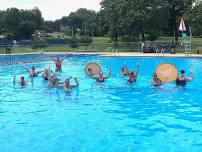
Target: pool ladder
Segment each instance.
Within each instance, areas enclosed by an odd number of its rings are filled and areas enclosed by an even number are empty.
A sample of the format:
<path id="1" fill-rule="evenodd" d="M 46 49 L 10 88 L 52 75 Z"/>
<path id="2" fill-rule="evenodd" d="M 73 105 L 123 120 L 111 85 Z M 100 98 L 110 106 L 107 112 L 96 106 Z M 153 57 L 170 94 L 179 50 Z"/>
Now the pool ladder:
<path id="1" fill-rule="evenodd" d="M 105 51 L 109 53 L 109 55 L 113 56 L 117 56 L 119 53 L 118 49 L 113 49 L 112 47 L 108 47 Z"/>

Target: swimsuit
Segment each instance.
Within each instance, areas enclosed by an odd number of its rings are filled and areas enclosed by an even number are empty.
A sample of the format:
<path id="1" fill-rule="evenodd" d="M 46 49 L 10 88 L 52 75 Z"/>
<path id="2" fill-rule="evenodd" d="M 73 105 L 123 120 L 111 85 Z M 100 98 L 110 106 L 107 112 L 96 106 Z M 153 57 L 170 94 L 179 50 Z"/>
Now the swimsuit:
<path id="1" fill-rule="evenodd" d="M 186 80 L 185 79 L 183 80 L 179 80 L 179 78 L 177 78 L 176 83 L 177 86 L 181 86 L 185 87 L 186 85 Z"/>
<path id="2" fill-rule="evenodd" d="M 61 65 L 61 61 L 57 61 L 56 64 L 56 70 L 54 71 L 58 72 L 61 72 L 62 70 Z"/>
<path id="3" fill-rule="evenodd" d="M 104 81 L 104 79 L 100 79 L 98 77 L 96 81 L 100 83 L 103 83 Z"/>

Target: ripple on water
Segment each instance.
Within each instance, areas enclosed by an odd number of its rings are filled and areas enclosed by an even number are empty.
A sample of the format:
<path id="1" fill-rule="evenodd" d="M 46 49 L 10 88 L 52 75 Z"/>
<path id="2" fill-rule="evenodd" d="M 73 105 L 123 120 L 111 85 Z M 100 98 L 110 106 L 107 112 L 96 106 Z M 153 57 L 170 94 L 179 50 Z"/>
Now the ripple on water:
<path id="1" fill-rule="evenodd" d="M 46 82 L 41 79 L 41 77 L 35 78 L 33 84 L 28 83 L 27 87 L 22 88 L 18 85 L 13 85 L 12 80 L 13 74 L 19 75 L 25 73 L 25 77 L 30 81 L 28 74 L 23 71 L 21 66 L 17 65 L 11 69 L 0 67 L 0 76 L 1 78 L 0 87 L 0 152 L 11 152 L 60 151 L 69 151 L 73 152 L 84 151 L 88 152 L 92 151 L 101 152 L 105 151 L 112 152 L 116 151 L 120 152 L 124 151 L 152 151 L 156 152 L 161 151 L 166 152 L 175 151 L 179 151 L 183 152 L 190 151 L 196 152 L 201 151 L 202 123 L 201 124 L 202 112 L 201 75 L 202 71 L 200 67 L 202 60 L 198 59 L 190 59 L 130 58 L 106 58 L 87 56 L 77 57 L 71 56 L 64 61 L 63 73 L 57 75 L 62 80 L 71 75 L 78 78 L 80 85 L 79 89 L 68 91 L 61 89 L 57 89 L 49 88 Z M 150 86 L 150 82 L 151 76 L 158 64 L 163 62 L 171 62 L 176 65 L 178 69 L 183 69 L 188 70 L 193 66 L 196 73 L 194 82 L 190 83 L 184 88 L 176 88 L 174 83 L 165 84 L 160 87 L 156 87 Z M 103 84 L 99 84 L 85 76 L 83 69 L 88 62 L 97 62 L 101 64 L 105 76 L 109 73 L 107 67 L 112 67 L 112 77 Z M 134 70 L 134 66 L 138 61 L 141 65 L 140 74 L 135 85 L 127 85 L 127 78 L 119 76 L 120 68 L 125 62 L 130 70 Z M 55 67 L 53 62 L 42 63 L 34 64 L 38 69 L 42 69 L 48 66 Z M 26 64 L 30 68 L 33 64 Z"/>

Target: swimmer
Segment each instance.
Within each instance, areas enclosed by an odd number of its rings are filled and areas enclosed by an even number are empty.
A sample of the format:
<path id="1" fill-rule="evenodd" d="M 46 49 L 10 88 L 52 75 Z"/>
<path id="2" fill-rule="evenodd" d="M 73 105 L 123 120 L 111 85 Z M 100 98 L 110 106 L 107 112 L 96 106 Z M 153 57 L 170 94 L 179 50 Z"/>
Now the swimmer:
<path id="1" fill-rule="evenodd" d="M 56 68 L 55 71 L 56 72 L 62 72 L 62 63 L 66 57 L 66 55 L 62 58 L 58 57 L 55 59 L 51 58 L 55 63 Z"/>
<path id="2" fill-rule="evenodd" d="M 48 80 L 51 75 L 52 73 L 53 75 L 52 69 L 51 71 L 50 67 L 46 68 L 45 67 L 44 74 L 43 72 L 42 77 L 45 79 L 43 80 Z"/>
<path id="3" fill-rule="evenodd" d="M 162 83 L 160 79 L 158 78 L 156 73 L 154 73 L 151 81 L 151 84 L 155 86 L 159 86 L 163 84 Z"/>
<path id="4" fill-rule="evenodd" d="M 188 81 L 189 82 L 194 80 L 194 78 L 193 72 L 191 69 L 190 72 L 191 77 L 185 77 L 185 70 L 181 70 L 180 74 L 177 79 L 176 81 L 176 85 L 179 86 L 185 87 Z"/>
<path id="5" fill-rule="evenodd" d="M 35 67 L 33 65 L 30 71 L 25 65 L 23 65 L 24 69 L 28 72 L 30 77 L 37 77 L 38 75 L 39 74 L 43 72 L 44 72 L 44 70 L 42 71 L 37 71 Z"/>
<path id="6" fill-rule="evenodd" d="M 49 87 L 59 87 L 57 86 L 61 83 L 59 81 L 61 80 L 55 76 L 57 75 L 50 75 L 48 79 L 48 83 Z"/>
<path id="7" fill-rule="evenodd" d="M 102 72 L 101 71 L 98 75 L 98 77 L 91 77 L 97 81 L 97 82 L 102 83 L 107 79 L 109 79 L 111 76 L 111 69 L 110 67 L 108 76 L 104 77 Z"/>
<path id="8" fill-rule="evenodd" d="M 18 83 L 22 86 L 23 86 L 27 85 L 27 81 L 25 79 L 24 75 L 21 75 L 20 80 L 21 81 L 17 82 Z M 13 78 L 13 83 L 16 84 L 16 78 L 15 74 Z"/>
<path id="9" fill-rule="evenodd" d="M 121 75 L 127 76 L 129 74 L 129 70 L 127 68 L 125 62 L 123 67 L 121 67 Z"/>
<path id="10" fill-rule="evenodd" d="M 134 73 L 135 72 L 130 72 L 127 74 L 128 78 L 127 82 L 133 84 L 131 83 L 135 83 L 137 79 L 139 71 L 140 64 L 137 64 L 136 72 Z"/>
<path id="11" fill-rule="evenodd" d="M 74 79 L 76 83 L 75 85 L 70 85 L 70 80 L 73 78 L 71 77 L 70 77 L 64 81 L 64 85 L 58 87 L 62 87 L 66 90 L 72 89 L 78 87 L 79 85 L 77 78 L 74 78 Z"/>

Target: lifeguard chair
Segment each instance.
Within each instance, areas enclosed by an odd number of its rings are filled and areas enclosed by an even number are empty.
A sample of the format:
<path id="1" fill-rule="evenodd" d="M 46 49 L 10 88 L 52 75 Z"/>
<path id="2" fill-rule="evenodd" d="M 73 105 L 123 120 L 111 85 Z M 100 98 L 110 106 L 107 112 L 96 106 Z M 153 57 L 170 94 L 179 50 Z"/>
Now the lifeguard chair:
<path id="1" fill-rule="evenodd" d="M 190 30 L 190 36 L 188 36 L 186 32 L 186 28 L 183 18 L 182 18 L 180 23 L 179 30 L 180 31 L 182 32 L 182 46 L 184 47 L 184 51 L 187 56 L 190 55 L 191 55 L 192 51 L 191 46 L 191 34 L 192 36 L 191 31 L 191 27 Z"/>
<path id="2" fill-rule="evenodd" d="M 190 55 L 191 55 L 192 51 L 191 46 L 191 36 L 187 36 L 186 32 L 185 34 L 184 32 L 182 35 L 182 42 L 184 49 L 184 51 L 187 56 Z"/>

